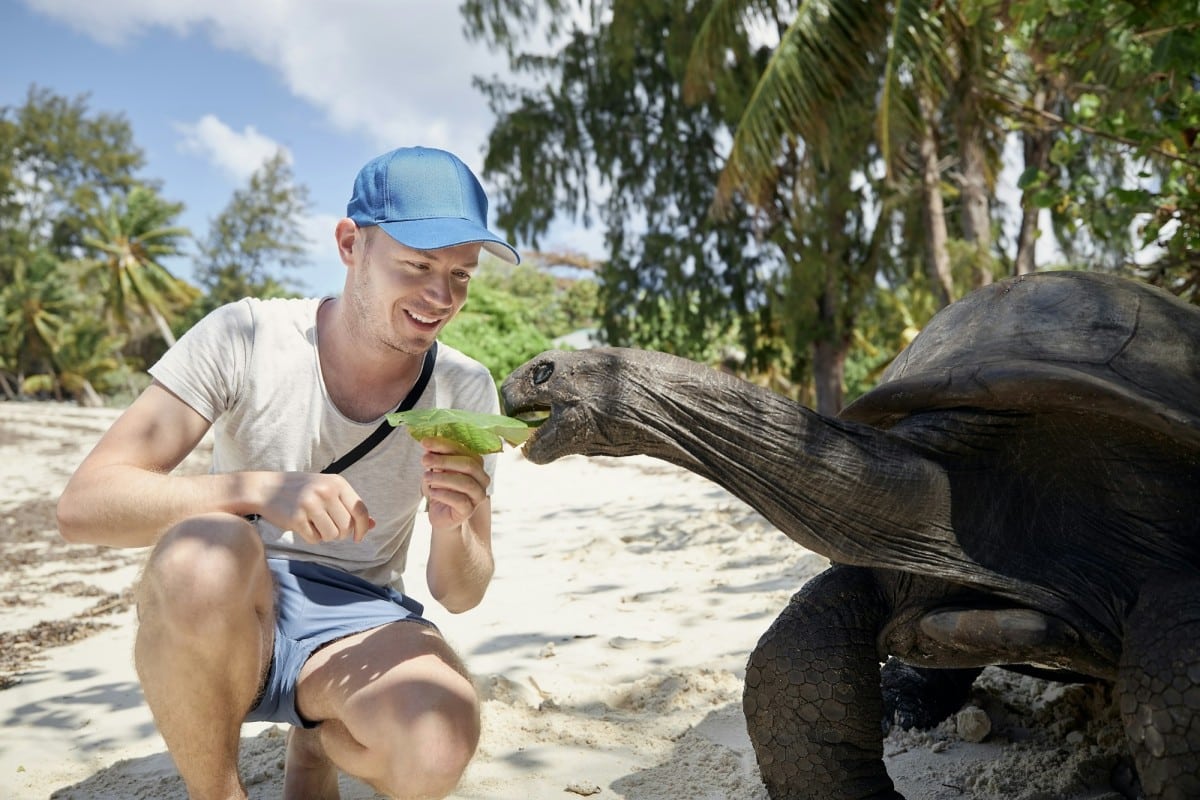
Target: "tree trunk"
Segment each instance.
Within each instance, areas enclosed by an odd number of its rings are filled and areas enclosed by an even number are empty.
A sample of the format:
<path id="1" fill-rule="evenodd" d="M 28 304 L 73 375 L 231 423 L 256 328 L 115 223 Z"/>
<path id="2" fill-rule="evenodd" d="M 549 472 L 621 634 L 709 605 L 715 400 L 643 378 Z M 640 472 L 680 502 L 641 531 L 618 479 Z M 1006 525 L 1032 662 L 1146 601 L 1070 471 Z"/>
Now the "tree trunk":
<path id="1" fill-rule="evenodd" d="M 971 106 L 964 104 L 959 109 L 957 116 L 958 135 L 961 151 L 960 155 L 962 212 L 962 224 L 964 239 L 974 247 L 972 284 L 976 289 L 993 282 L 991 249 L 992 245 L 992 235 L 990 213 L 990 195 L 987 177 L 986 150 L 982 135 L 981 121 L 976 113 L 969 115 L 964 111 Z"/>
<path id="2" fill-rule="evenodd" d="M 992 224 L 990 213 L 992 183 L 989 179 L 986 114 L 979 101 L 982 94 L 981 85 L 989 68 L 991 43 L 974 28 L 960 31 L 956 39 L 961 52 L 960 70 L 949 105 L 953 115 L 959 151 L 958 182 L 961 200 L 961 228 L 964 241 L 973 247 L 970 279 L 972 288 L 979 288 L 994 282 L 994 266 Z"/>
<path id="3" fill-rule="evenodd" d="M 835 339 L 821 339 L 813 343 L 813 367 L 816 401 L 815 407 L 818 413 L 829 416 L 835 416 L 841 411 L 843 404 L 844 366 L 848 348 L 844 343 Z"/>
<path id="4" fill-rule="evenodd" d="M 175 344 L 176 340 L 166 320 L 158 310 L 152 306 L 147 307 L 163 339 L 169 347 Z"/>
<path id="5" fill-rule="evenodd" d="M 1036 243 L 1038 238 L 1040 209 L 1032 201 L 1035 185 L 1024 188 L 1022 196 L 1022 219 L 1017 241 L 1017 249 L 1013 272 L 1017 275 L 1029 274 L 1036 271 Z M 1036 123 L 1036 127 L 1023 131 L 1024 165 L 1027 174 L 1032 168 L 1044 173 L 1048 165 L 1053 132 Z M 1039 111 L 1045 110 L 1048 102 L 1048 92 L 1044 86 L 1036 91 L 1031 99 L 1032 106 Z"/>
<path id="6" fill-rule="evenodd" d="M 96 391 L 90 382 L 85 379 L 81 388 L 78 400 L 78 405 L 89 408 L 98 408 L 103 407 L 104 403 L 103 399 Z"/>
<path id="7" fill-rule="evenodd" d="M 925 237 L 925 260 L 930 281 L 940 306 L 948 305 L 954 298 L 950 260 L 947 246 L 948 236 L 940 187 L 941 178 L 937 142 L 935 136 L 935 118 L 932 99 L 922 92 L 918 99 L 923 124 L 920 145 L 920 152 L 922 164 L 922 225 Z"/>

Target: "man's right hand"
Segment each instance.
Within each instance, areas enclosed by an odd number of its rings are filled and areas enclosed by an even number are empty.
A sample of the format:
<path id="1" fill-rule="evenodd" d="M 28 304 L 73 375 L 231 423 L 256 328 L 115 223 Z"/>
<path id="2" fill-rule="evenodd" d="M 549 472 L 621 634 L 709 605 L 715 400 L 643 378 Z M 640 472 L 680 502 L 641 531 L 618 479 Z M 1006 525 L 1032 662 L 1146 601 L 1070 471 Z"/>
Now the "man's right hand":
<path id="1" fill-rule="evenodd" d="M 266 520 L 282 530 L 289 530 L 308 543 L 317 544 L 321 542 L 350 539 L 360 543 L 375 523 L 360 496 L 342 476 L 333 474 L 289 472 L 285 473 L 253 473 L 262 483 L 264 506 L 258 513 Z"/>

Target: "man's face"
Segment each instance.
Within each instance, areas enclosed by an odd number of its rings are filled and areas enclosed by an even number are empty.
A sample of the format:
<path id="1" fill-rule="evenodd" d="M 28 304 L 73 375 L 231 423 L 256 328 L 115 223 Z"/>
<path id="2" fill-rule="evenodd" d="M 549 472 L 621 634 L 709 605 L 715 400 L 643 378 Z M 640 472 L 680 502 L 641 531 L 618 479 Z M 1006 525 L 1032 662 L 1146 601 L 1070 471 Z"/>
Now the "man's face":
<path id="1" fill-rule="evenodd" d="M 352 282 L 354 289 L 353 305 L 368 333 L 373 334 L 386 346 L 413 355 L 421 354 L 429 347 L 440 331 L 467 301 L 468 285 L 477 268 L 481 244 L 471 243 L 433 250 L 415 250 L 397 242 L 380 229 L 367 228 L 360 231 L 362 248 L 356 260 Z"/>

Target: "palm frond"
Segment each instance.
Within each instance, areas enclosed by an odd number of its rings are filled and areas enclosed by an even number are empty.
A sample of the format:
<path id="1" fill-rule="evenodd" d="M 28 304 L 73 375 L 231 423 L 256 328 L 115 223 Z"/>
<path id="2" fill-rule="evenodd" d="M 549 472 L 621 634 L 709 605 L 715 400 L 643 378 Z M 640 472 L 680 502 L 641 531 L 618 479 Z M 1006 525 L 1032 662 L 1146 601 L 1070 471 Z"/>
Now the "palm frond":
<path id="1" fill-rule="evenodd" d="M 756 19 L 771 20 L 778 10 L 779 3 L 775 0 L 715 0 L 693 41 L 686 68 L 683 86 L 683 96 L 686 102 L 696 102 L 710 95 L 720 74 L 726 67 L 726 59 L 732 43 L 744 41 L 747 36 L 748 22 Z"/>
<path id="2" fill-rule="evenodd" d="M 837 127 L 847 119 L 842 109 L 856 97 L 872 97 L 877 80 L 874 60 L 886 42 L 887 21 L 876 3 L 860 0 L 806 0 L 773 53 L 737 127 L 729 161 L 720 177 L 713 212 L 721 214 L 735 193 L 744 192 L 753 202 L 762 203 L 769 195 L 776 176 L 778 159 L 788 141 L 798 138 L 808 152 L 826 161 L 837 146 Z"/>

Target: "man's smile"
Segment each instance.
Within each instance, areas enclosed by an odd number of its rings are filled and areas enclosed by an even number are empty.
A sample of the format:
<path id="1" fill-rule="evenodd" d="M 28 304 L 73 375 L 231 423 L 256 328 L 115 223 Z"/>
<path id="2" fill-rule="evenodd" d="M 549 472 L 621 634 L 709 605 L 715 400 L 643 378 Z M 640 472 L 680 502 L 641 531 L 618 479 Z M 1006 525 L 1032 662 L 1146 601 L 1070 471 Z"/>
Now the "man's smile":
<path id="1" fill-rule="evenodd" d="M 435 326 L 443 321 L 443 317 L 431 316 L 426 316 L 406 309 L 406 313 L 410 319 L 423 326 Z"/>

